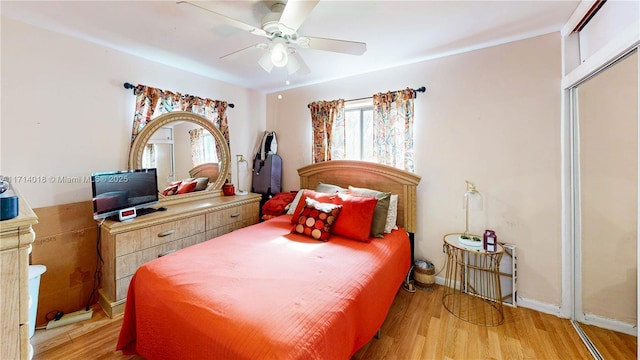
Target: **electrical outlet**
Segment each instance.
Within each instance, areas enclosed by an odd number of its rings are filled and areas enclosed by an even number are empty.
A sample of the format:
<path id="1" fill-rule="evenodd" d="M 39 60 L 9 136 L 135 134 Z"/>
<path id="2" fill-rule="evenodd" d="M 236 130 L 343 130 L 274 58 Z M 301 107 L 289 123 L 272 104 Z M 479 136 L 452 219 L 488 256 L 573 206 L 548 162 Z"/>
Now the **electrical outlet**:
<path id="1" fill-rule="evenodd" d="M 81 310 L 71 313 L 65 314 L 58 320 L 52 320 L 47 324 L 46 329 L 51 329 L 70 324 L 82 321 L 92 319 L 93 310 L 91 309 L 87 311 L 85 310 Z"/>

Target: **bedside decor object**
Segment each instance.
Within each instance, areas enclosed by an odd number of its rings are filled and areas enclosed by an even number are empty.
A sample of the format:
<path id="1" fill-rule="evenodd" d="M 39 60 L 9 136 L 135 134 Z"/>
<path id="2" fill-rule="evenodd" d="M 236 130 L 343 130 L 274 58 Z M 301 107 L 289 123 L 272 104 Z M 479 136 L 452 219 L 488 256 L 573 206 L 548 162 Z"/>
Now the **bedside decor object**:
<path id="1" fill-rule="evenodd" d="M 472 182 L 465 180 L 466 186 L 466 190 L 463 196 L 463 206 L 465 210 L 465 230 L 463 234 L 460 234 L 459 243 L 465 246 L 477 247 L 482 248 L 483 246 L 482 240 L 480 237 L 469 234 L 469 209 L 473 207 L 473 210 L 482 210 L 483 206 L 483 200 L 481 195 Z"/>
<path id="2" fill-rule="evenodd" d="M 485 230 L 485 232 L 483 238 L 483 247 L 485 251 L 490 252 L 495 252 L 497 248 L 497 236 L 496 236 L 494 231 L 492 230 Z"/>
<path id="3" fill-rule="evenodd" d="M 237 160 L 236 161 L 237 169 L 236 173 L 237 179 L 237 188 L 236 195 L 246 195 L 249 193 L 246 191 L 242 190 L 240 183 L 240 164 L 243 163 L 245 164 L 245 167 L 249 165 L 242 154 L 237 154 L 239 155 L 236 155 Z"/>

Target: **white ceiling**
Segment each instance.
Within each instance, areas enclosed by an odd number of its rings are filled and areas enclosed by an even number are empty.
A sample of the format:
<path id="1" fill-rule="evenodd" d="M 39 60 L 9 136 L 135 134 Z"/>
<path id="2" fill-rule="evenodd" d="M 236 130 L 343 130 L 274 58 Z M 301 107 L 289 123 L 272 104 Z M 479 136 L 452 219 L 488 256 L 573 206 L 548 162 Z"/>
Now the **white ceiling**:
<path id="1" fill-rule="evenodd" d="M 284 69 L 276 68 L 269 74 L 256 63 L 263 51 L 255 49 L 224 59 L 220 57 L 260 42 L 266 42 L 265 38 L 244 32 L 219 21 L 216 17 L 204 10 L 170 1 L 0 1 L 0 11 L 2 15 L 100 44 L 151 60 L 244 87 L 270 92 L 426 60 L 431 58 L 530 37 L 560 30 L 580 1 L 565 0 L 555 1 L 320 1 L 297 31 L 301 35 L 355 41 L 367 43 L 367 51 L 361 56 L 357 56 L 310 49 L 298 49 L 311 71 L 308 75 L 288 75 Z M 219 1 L 198 3 L 224 15 L 258 27 L 273 1 L 253 1 Z"/>

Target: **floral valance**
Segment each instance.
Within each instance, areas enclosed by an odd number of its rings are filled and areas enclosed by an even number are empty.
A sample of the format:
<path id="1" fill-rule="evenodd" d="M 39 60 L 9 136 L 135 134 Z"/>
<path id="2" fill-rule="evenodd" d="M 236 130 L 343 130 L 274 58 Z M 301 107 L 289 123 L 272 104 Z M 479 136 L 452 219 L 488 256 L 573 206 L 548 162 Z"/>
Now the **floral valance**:
<path id="1" fill-rule="evenodd" d="M 133 141 L 142 128 L 156 117 L 163 114 L 174 111 L 186 111 L 198 114 L 209 120 L 221 131 L 229 146 L 229 140 L 228 119 L 226 113 L 228 105 L 227 101 L 216 100 L 168 91 L 140 84 L 135 87 L 134 92 L 136 96 L 136 102 L 133 122 L 131 142 Z"/>

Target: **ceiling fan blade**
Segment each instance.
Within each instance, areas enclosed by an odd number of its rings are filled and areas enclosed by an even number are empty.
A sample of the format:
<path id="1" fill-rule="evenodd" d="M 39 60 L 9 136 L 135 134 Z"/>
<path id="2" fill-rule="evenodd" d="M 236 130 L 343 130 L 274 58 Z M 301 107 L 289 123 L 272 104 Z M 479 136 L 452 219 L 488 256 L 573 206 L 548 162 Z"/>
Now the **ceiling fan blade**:
<path id="1" fill-rule="evenodd" d="M 305 0 L 288 0 L 279 21 L 279 30 L 285 34 L 291 35 L 297 32 L 298 29 L 306 19 L 309 14 L 315 7 L 319 1 Z"/>
<path id="2" fill-rule="evenodd" d="M 235 55 L 246 51 L 247 50 L 255 48 L 263 50 L 268 48 L 269 46 L 266 44 L 262 43 L 258 43 L 241 49 L 222 56 L 218 59 L 222 59 L 234 56 Z"/>
<path id="3" fill-rule="evenodd" d="M 331 39 L 312 37 L 305 37 L 309 40 L 307 45 L 300 43 L 300 47 L 306 47 L 314 49 L 348 54 L 357 55 L 362 55 L 366 50 L 366 43 L 349 41 L 343 40 Z"/>
<path id="4" fill-rule="evenodd" d="M 240 21 L 229 17 L 214 11 L 206 7 L 200 5 L 193 2 L 187 1 L 178 1 L 177 4 L 186 4 L 209 12 L 213 14 L 220 20 L 227 24 L 237 28 L 241 30 L 246 31 L 253 34 L 266 37 L 270 37 L 264 30 L 258 27 L 253 26 Z"/>

